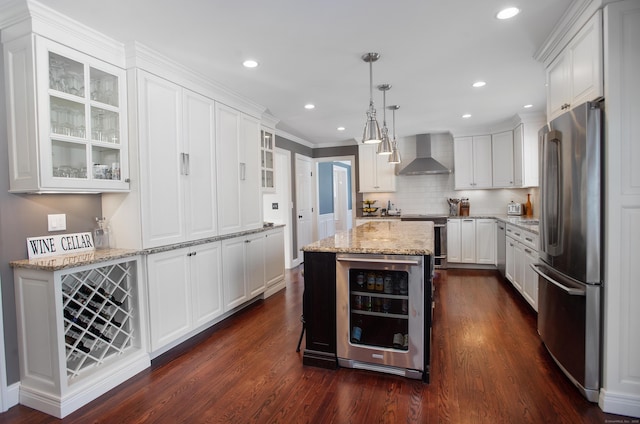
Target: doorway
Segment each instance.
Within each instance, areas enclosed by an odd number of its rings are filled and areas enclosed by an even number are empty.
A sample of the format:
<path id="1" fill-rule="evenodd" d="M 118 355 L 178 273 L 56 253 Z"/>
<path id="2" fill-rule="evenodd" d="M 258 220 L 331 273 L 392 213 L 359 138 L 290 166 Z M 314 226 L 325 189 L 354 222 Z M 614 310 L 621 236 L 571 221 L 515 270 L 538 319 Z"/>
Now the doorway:
<path id="1" fill-rule="evenodd" d="M 295 159 L 296 167 L 295 171 L 296 179 L 296 212 L 297 234 L 297 260 L 299 264 L 303 259 L 303 253 L 300 249 L 304 246 L 314 241 L 313 226 L 313 194 L 314 186 L 312 183 L 312 166 L 313 160 L 309 157 L 298 154 L 296 154 Z"/>
<path id="2" fill-rule="evenodd" d="M 334 164 L 333 169 L 334 219 L 334 228 L 335 232 L 344 231 L 349 229 L 348 222 L 348 192 L 347 169 L 341 166 L 338 166 Z"/>

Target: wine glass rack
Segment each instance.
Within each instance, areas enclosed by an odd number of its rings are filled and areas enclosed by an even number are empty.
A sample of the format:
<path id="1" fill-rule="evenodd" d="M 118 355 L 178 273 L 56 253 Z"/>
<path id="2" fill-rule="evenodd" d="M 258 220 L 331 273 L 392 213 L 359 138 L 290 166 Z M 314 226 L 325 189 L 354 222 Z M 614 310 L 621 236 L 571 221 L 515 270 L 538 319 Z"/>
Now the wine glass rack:
<path id="1" fill-rule="evenodd" d="M 100 365 L 115 355 L 121 355 L 132 343 L 134 336 L 132 289 L 131 281 L 135 273 L 135 262 L 125 262 L 69 273 L 61 277 L 64 325 L 64 332 L 67 374 L 69 380 L 79 376 L 83 371 Z"/>

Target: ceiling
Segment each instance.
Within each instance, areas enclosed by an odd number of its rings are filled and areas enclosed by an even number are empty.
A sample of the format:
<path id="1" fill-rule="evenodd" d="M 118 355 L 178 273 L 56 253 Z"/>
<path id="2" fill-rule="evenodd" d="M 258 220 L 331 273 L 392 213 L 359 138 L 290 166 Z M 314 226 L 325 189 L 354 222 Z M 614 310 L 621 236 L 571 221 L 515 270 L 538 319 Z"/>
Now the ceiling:
<path id="1" fill-rule="evenodd" d="M 468 132 L 475 128 L 489 127 L 512 118 L 517 112 L 545 112 L 545 79 L 543 65 L 532 58 L 572 0 L 399 0 L 395 2 L 376 0 L 85 0 L 58 0 L 44 4 L 123 43 L 135 40 L 214 80 L 218 83 L 263 106 L 280 121 L 276 127 L 317 147 L 353 144 L 361 138 L 369 101 L 369 65 L 360 58 L 366 52 L 377 52 L 382 56 L 373 66 L 374 100 L 382 124 L 382 93 L 374 87 L 385 82 L 393 86 L 387 93 L 387 105 L 400 105 L 396 115 L 396 135 L 400 137 L 432 132 Z M 522 12 L 510 21 L 500 21 L 494 17 L 505 6 L 518 6 Z M 242 61 L 248 58 L 256 59 L 261 65 L 253 69 L 243 68 Z M 473 88 L 472 83 L 478 80 L 486 81 L 486 87 Z M 387 125 L 392 131 L 391 112 L 387 111 Z M 305 110 L 305 103 L 315 103 L 315 110 Z M 533 104 L 532 109 L 523 109 L 524 104 Z M 466 113 L 473 115 L 467 119 L 460 117 Z"/>

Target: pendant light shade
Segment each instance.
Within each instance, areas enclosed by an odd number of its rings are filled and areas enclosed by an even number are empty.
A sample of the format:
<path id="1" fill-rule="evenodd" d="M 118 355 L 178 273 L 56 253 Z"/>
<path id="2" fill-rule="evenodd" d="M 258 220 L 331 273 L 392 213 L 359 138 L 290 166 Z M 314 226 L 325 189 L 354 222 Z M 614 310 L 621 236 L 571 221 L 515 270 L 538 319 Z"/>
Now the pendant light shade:
<path id="1" fill-rule="evenodd" d="M 386 92 L 391 88 L 391 84 L 382 84 L 378 85 L 378 89 L 383 92 L 383 127 L 381 131 L 382 133 L 382 140 L 380 144 L 378 144 L 377 154 L 382 155 L 390 155 L 392 152 L 392 148 L 391 143 L 389 139 L 388 133 L 388 129 L 386 123 Z"/>
<path id="2" fill-rule="evenodd" d="M 367 120 L 365 124 L 363 135 L 362 143 L 369 144 L 380 143 L 382 140 L 382 135 L 376 117 L 376 112 L 373 101 L 373 89 L 372 66 L 373 62 L 377 61 L 380 56 L 378 53 L 368 53 L 362 56 L 363 61 L 368 62 L 370 70 L 370 97 L 369 108 L 367 112 Z"/>
<path id="3" fill-rule="evenodd" d="M 389 107 L 390 110 L 392 110 L 392 114 L 393 118 L 392 117 L 393 131 L 393 139 L 391 143 L 391 148 L 392 150 L 388 160 L 390 164 L 401 164 L 401 157 L 399 152 L 397 148 L 397 142 L 395 130 L 395 111 L 401 107 L 397 105 L 394 105 Z"/>

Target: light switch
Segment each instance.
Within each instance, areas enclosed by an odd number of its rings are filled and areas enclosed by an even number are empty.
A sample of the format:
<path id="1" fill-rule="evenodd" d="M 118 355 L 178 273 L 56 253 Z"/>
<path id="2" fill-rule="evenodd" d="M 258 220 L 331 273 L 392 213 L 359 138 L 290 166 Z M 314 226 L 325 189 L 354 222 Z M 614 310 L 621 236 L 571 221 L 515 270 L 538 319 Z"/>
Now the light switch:
<path id="1" fill-rule="evenodd" d="M 66 230 L 66 214 L 48 214 L 48 231 L 61 231 Z"/>

